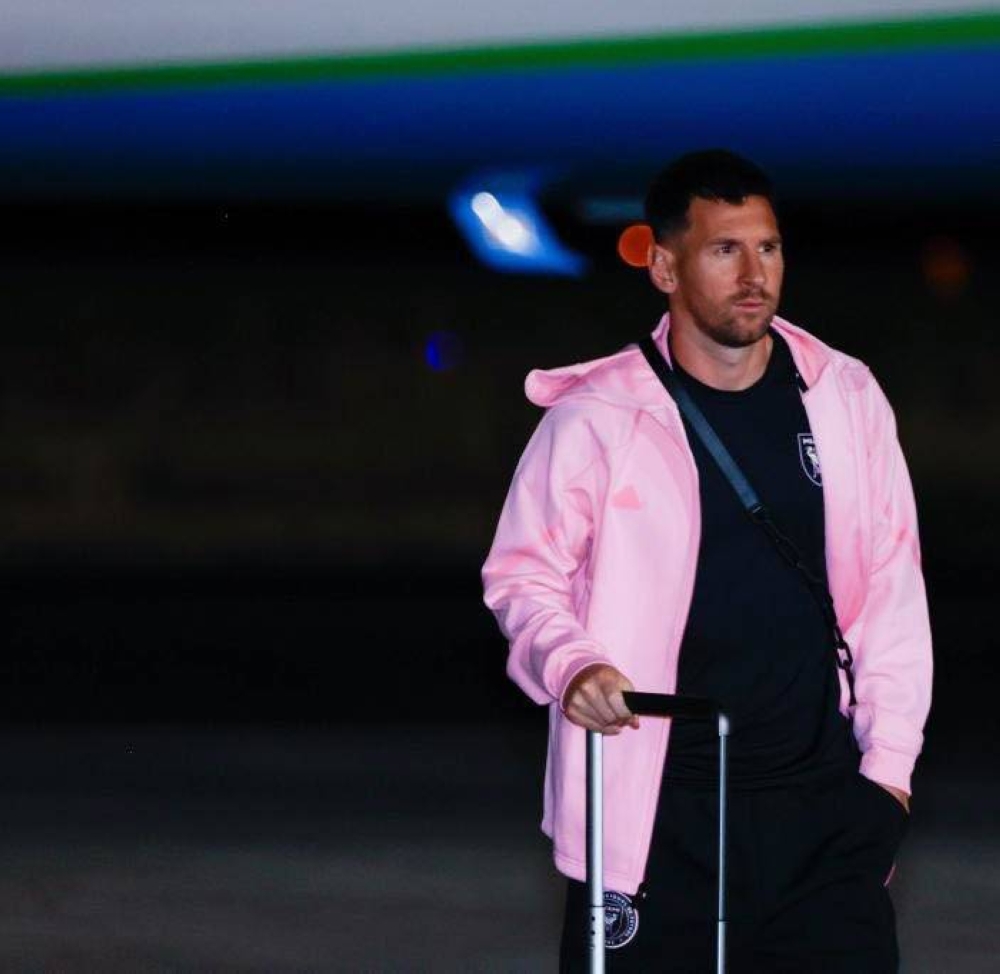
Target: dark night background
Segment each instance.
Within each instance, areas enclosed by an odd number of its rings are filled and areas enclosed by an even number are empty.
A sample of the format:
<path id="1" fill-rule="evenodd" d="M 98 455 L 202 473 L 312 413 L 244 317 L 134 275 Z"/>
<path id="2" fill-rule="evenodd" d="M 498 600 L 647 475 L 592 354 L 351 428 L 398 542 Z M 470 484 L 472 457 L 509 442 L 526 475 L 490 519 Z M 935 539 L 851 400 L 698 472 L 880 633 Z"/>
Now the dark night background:
<path id="1" fill-rule="evenodd" d="M 479 573 L 516 460 L 541 412 L 522 396 L 525 372 L 609 353 L 653 327 L 662 310 L 659 293 L 614 256 L 614 231 L 585 228 L 557 209 L 563 232 L 597 262 L 593 274 L 580 282 L 505 276 L 480 269 L 435 211 L 235 206 L 118 206 L 5 207 L 0 273 L 4 298 L 0 487 L 7 622 L 3 708 L 10 720 L 382 720 L 387 710 L 401 717 L 527 717 L 534 711 L 503 676 L 504 645 L 481 599 Z M 789 259 L 781 313 L 870 364 L 894 405 L 918 500 L 926 575 L 935 610 L 939 666 L 936 723 L 950 728 L 997 665 L 989 627 L 956 628 L 991 598 L 1000 533 L 995 499 L 998 353 L 993 331 L 997 304 L 995 210 L 877 209 L 831 212 L 787 204 L 782 214 Z M 426 347 L 434 339 L 450 353 L 437 370 L 428 363 Z"/>
<path id="2" fill-rule="evenodd" d="M 1 208 L 0 507 L 5 645 L 2 666 L 8 869 L 0 887 L 3 970 L 538 970 L 551 961 L 561 893 L 539 827 L 545 718 L 504 676 L 505 644 L 482 600 L 479 574 L 517 458 L 540 414 L 522 395 L 525 372 L 608 354 L 656 325 L 661 296 L 614 255 L 615 228 L 590 228 L 555 206 L 552 220 L 596 265 L 582 282 L 501 275 L 479 268 L 439 211 L 417 207 L 332 207 L 305 200 L 295 205 L 7 204 Z M 993 614 L 999 548 L 995 310 L 1000 306 L 995 204 L 809 205 L 791 200 L 782 211 L 788 263 L 781 314 L 867 362 L 893 401 L 917 496 L 936 648 L 935 700 L 916 782 L 910 858 L 894 882 L 911 971 L 974 970 L 996 943 L 997 710 L 992 700 L 1000 666 Z M 443 369 L 430 367 L 427 344 L 448 350 Z"/>

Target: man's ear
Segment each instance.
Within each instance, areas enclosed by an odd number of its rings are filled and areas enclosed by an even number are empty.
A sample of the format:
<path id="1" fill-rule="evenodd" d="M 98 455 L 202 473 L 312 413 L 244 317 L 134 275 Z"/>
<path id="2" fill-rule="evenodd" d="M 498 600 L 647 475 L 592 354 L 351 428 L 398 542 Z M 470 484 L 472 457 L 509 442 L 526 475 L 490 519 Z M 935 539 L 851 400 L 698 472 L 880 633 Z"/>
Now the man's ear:
<path id="1" fill-rule="evenodd" d="M 650 247 L 648 258 L 649 274 L 651 281 L 657 289 L 667 294 L 673 293 L 677 288 L 676 273 L 676 259 L 674 253 L 669 249 L 655 242 Z"/>

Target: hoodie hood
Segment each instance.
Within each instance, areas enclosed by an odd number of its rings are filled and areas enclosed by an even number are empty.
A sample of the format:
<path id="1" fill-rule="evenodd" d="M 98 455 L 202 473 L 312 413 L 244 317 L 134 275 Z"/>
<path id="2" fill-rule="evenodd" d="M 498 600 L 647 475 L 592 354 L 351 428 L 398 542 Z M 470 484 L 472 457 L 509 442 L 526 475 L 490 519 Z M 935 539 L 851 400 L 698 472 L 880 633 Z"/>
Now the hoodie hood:
<path id="1" fill-rule="evenodd" d="M 631 407 L 650 408 L 662 403 L 663 389 L 658 379 L 646 361 L 637 343 L 632 342 L 613 354 L 588 361 L 550 369 L 532 369 L 525 378 L 525 394 L 532 403 L 546 408 L 569 398 L 589 397 Z M 771 325 L 787 342 L 798 371 L 807 387 L 812 386 L 836 353 L 821 340 L 775 315 Z M 669 364 L 670 360 L 667 338 L 671 317 L 667 311 L 661 318 L 650 336 Z"/>

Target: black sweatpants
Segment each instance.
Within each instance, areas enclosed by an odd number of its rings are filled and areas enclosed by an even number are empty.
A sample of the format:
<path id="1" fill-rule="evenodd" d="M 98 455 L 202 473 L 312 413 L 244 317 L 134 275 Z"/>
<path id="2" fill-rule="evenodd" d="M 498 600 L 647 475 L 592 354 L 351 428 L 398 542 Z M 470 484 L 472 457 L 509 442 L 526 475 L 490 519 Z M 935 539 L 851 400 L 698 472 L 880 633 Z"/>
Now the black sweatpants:
<path id="1" fill-rule="evenodd" d="M 888 974 L 899 969 L 894 910 L 885 884 L 908 824 L 908 814 L 892 795 L 854 770 L 823 783 L 730 794 L 729 813 L 728 953 L 730 974 Z M 716 899 L 717 794 L 664 783 L 647 867 L 644 900 L 631 897 L 636 913 L 632 939 L 607 952 L 607 974 L 714 971 Z M 587 971 L 587 903 L 585 883 L 569 879 L 559 967 L 562 974 Z M 628 903 L 617 897 L 621 910 L 611 932 L 621 941 L 629 936 Z"/>

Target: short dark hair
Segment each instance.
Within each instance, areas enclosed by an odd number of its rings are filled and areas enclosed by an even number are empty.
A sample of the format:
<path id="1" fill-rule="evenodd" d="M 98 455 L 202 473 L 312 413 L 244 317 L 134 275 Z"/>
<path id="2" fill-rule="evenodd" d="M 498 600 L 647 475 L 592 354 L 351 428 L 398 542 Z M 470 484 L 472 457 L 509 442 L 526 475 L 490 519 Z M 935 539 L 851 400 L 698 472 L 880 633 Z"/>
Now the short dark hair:
<path id="1" fill-rule="evenodd" d="M 645 201 L 645 218 L 657 241 L 688 228 L 688 207 L 695 197 L 738 205 L 751 195 L 763 196 L 774 206 L 775 194 L 769 177 L 754 163 L 730 151 L 723 149 L 708 149 L 685 154 L 677 158 L 658 174 L 650 185 Z"/>

